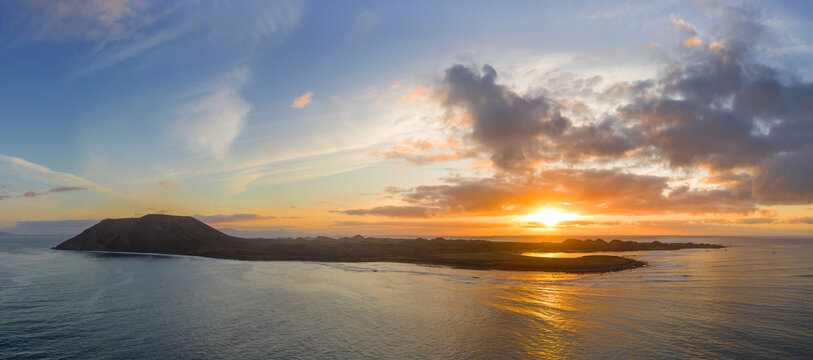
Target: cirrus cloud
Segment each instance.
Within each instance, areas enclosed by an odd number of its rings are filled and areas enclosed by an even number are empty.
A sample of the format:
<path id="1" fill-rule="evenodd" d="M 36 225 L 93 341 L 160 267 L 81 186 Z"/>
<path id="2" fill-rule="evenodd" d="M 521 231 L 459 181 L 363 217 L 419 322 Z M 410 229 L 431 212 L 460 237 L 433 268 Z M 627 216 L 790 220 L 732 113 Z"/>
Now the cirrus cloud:
<path id="1" fill-rule="evenodd" d="M 240 90 L 247 80 L 248 68 L 239 68 L 221 76 L 210 83 L 197 90 L 197 96 L 177 110 L 178 119 L 174 122 L 171 132 L 173 139 L 186 144 L 187 148 L 194 152 L 215 157 L 223 157 L 230 149 L 232 144 L 242 130 L 251 106 L 240 94 Z"/>

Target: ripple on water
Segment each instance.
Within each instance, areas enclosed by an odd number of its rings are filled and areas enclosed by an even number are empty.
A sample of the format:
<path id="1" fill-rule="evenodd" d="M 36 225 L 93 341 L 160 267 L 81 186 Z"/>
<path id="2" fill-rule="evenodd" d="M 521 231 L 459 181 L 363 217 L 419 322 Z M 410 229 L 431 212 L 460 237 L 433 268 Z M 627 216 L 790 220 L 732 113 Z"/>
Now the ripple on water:
<path id="1" fill-rule="evenodd" d="M 33 239 L 29 242 L 0 240 L 0 353 L 11 358 L 306 358 L 397 358 L 402 359 L 457 358 L 477 359 L 532 358 L 813 358 L 813 274 L 808 264 L 813 252 L 811 244 L 787 243 L 780 252 L 772 243 L 752 243 L 719 251 L 686 251 L 637 253 L 652 266 L 628 271 L 599 274 L 574 274 L 469 270 L 388 263 L 247 262 L 182 258 L 116 257 L 45 250 L 54 239 Z M 766 261 L 766 252 L 778 251 Z"/>

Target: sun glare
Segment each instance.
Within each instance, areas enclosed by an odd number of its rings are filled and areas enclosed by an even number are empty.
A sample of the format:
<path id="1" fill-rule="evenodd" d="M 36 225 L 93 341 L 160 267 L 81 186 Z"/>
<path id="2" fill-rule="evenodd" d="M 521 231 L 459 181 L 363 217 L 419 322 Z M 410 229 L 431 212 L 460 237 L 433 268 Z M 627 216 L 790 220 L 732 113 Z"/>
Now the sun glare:
<path id="1" fill-rule="evenodd" d="M 574 213 L 570 213 L 556 209 L 550 208 L 545 208 L 533 213 L 522 217 L 522 219 L 528 222 L 533 222 L 542 224 L 548 227 L 554 226 L 564 221 L 579 220 L 581 216 Z"/>

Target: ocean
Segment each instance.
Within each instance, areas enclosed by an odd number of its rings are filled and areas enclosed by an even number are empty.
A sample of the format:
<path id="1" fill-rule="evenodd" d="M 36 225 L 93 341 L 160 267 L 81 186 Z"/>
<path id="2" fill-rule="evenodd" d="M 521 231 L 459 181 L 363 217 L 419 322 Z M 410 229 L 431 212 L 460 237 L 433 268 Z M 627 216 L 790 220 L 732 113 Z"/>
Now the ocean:
<path id="1" fill-rule="evenodd" d="M 67 237 L 0 237 L 0 358 L 19 359 L 476 359 L 588 358 L 657 359 L 681 358 L 734 359 L 813 359 L 813 240 L 756 238 L 650 238 L 654 240 L 723 243 L 729 248 L 624 253 L 649 262 L 648 267 L 612 273 L 574 274 L 467 270 L 392 263 L 257 262 L 181 257 L 117 255 L 49 250 Z"/>

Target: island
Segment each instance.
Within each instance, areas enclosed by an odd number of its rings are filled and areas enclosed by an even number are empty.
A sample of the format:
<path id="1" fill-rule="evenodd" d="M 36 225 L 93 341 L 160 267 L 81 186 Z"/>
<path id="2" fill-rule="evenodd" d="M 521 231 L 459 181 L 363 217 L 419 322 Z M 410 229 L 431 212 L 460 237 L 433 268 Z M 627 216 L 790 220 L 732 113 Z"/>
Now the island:
<path id="1" fill-rule="evenodd" d="M 242 260 L 345 262 L 388 262 L 409 263 L 471 269 L 538 271 L 578 273 L 617 271 L 645 266 L 644 262 L 620 256 L 590 255 L 573 258 L 542 258 L 521 255 L 527 252 L 591 252 L 659 250 L 673 250 L 693 248 L 719 248 L 723 246 L 711 244 L 646 242 L 567 239 L 562 242 L 511 242 L 476 240 L 427 239 L 375 238 L 359 236 L 337 238 L 323 237 L 264 239 L 229 236 L 192 217 L 157 214 L 151 214 L 138 218 L 106 219 L 58 245 L 53 249 L 102 252 L 183 255 Z"/>

